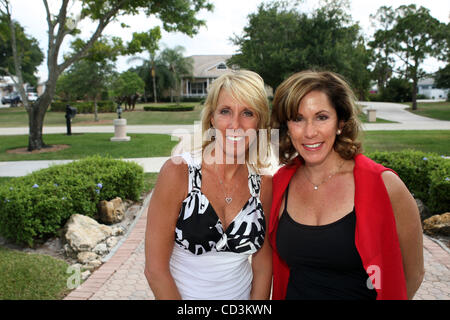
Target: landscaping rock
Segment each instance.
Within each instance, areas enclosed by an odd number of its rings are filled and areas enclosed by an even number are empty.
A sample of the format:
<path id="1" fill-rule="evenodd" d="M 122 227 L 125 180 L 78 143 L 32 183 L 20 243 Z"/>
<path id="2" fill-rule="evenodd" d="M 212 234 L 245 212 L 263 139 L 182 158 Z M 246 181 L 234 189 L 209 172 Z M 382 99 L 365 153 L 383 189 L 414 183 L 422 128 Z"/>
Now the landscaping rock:
<path id="1" fill-rule="evenodd" d="M 423 221 L 423 228 L 425 233 L 432 235 L 439 235 L 450 236 L 450 212 L 449 212 L 439 215 L 435 215 Z"/>
<path id="2" fill-rule="evenodd" d="M 107 200 L 100 201 L 99 206 L 99 215 L 100 221 L 106 224 L 113 224 L 122 221 L 124 217 L 125 207 L 120 197 L 116 197 L 110 201 L 105 201 Z"/>
<path id="3" fill-rule="evenodd" d="M 427 206 L 419 199 L 415 199 L 418 207 L 421 221 L 423 221 L 427 219 L 432 215 L 429 210 Z"/>
<path id="4" fill-rule="evenodd" d="M 108 248 L 111 248 L 115 247 L 119 240 L 117 237 L 111 237 L 106 240 L 106 245 L 107 243 Z"/>
<path id="5" fill-rule="evenodd" d="M 105 243 L 99 243 L 93 250 L 93 252 L 101 256 L 106 254 L 110 251 Z"/>
<path id="6" fill-rule="evenodd" d="M 81 274 L 81 278 L 83 281 L 87 279 L 91 274 L 92 273 L 88 270 L 87 270 L 82 273 Z"/>
<path id="7" fill-rule="evenodd" d="M 111 236 L 112 236 L 113 232 L 111 227 L 99 224 L 98 222 L 93 219 L 83 215 L 77 214 L 71 216 L 65 227 L 66 231 L 65 236 L 66 241 L 75 252 L 79 252 L 88 251 L 92 250 L 97 244 Z"/>
<path id="8" fill-rule="evenodd" d="M 98 257 L 96 253 L 92 252 L 80 252 L 79 254 L 78 252 L 77 258 L 78 262 L 82 264 L 87 264 L 92 261 L 96 260 Z"/>

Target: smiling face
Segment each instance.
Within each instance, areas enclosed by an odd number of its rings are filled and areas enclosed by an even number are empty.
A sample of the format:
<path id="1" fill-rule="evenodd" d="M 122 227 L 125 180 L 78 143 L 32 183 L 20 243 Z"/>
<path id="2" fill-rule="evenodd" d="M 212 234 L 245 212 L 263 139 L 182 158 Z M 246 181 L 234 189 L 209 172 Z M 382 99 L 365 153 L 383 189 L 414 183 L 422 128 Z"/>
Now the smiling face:
<path id="1" fill-rule="evenodd" d="M 245 154 L 256 138 L 256 133 L 259 121 L 256 112 L 249 106 L 245 103 L 236 100 L 227 90 L 221 89 L 218 98 L 217 106 L 211 118 L 211 124 L 216 130 L 216 141 L 217 145 L 216 152 L 223 152 L 226 159 L 242 159 L 236 163 L 245 162 Z"/>
<path id="2" fill-rule="evenodd" d="M 312 165 L 322 164 L 331 154 L 335 152 L 333 148 L 339 126 L 342 127 L 343 122 L 339 122 L 337 114 L 335 109 L 330 102 L 328 97 L 324 92 L 315 90 L 308 93 L 301 100 L 298 109 L 298 113 L 294 119 L 287 122 L 289 134 L 293 145 L 299 154 L 304 159 L 305 164 Z"/>

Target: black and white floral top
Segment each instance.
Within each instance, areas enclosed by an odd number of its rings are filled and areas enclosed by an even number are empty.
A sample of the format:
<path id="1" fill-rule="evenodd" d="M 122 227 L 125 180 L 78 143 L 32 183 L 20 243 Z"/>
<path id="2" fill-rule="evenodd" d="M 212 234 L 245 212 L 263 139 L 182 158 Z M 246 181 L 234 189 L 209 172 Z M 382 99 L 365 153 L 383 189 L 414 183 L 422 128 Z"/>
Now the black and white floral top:
<path id="1" fill-rule="evenodd" d="M 214 209 L 211 205 L 208 199 L 201 191 L 202 176 L 201 169 L 201 164 L 194 162 L 190 153 L 183 153 L 183 159 L 188 163 L 189 177 L 189 186 L 187 198 L 183 201 L 177 222 L 175 232 L 175 241 L 177 245 L 187 250 L 196 255 L 200 255 L 207 252 L 216 251 L 221 251 L 247 254 L 249 255 L 255 253 L 262 247 L 266 230 L 265 219 L 260 198 L 261 181 L 260 176 L 249 169 L 248 182 L 249 191 L 251 196 L 237 215 L 230 224 L 226 230 L 224 230 L 221 222 Z"/>

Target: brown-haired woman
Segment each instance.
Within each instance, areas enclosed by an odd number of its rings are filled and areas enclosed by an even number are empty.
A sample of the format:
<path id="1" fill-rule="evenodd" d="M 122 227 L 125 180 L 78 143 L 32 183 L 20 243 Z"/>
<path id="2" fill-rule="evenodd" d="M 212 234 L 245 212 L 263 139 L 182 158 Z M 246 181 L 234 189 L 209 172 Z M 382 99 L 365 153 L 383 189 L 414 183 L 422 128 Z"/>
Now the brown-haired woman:
<path id="1" fill-rule="evenodd" d="M 269 236 L 273 251 L 273 299 L 411 299 L 421 284 L 424 272 L 421 225 L 417 205 L 403 182 L 393 171 L 378 164 L 361 154 L 361 144 L 356 140 L 360 129 L 354 103 L 354 96 L 348 84 L 337 74 L 330 72 L 305 71 L 294 74 L 278 87 L 274 97 L 271 123 L 272 129 L 279 129 L 280 141 L 280 164 L 286 164 L 273 177 L 273 198 L 269 229 Z"/>

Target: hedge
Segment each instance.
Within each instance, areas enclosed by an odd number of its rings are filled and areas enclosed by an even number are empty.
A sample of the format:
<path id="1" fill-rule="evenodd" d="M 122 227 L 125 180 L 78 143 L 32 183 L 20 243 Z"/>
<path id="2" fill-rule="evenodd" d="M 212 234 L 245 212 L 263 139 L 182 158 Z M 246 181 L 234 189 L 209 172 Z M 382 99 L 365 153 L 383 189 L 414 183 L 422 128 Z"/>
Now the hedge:
<path id="1" fill-rule="evenodd" d="M 167 106 L 144 106 L 144 111 L 166 111 L 170 112 L 179 111 L 193 111 L 195 107 L 196 106 L 184 106 L 178 105 L 180 106 L 165 105 Z"/>
<path id="2" fill-rule="evenodd" d="M 74 101 L 55 101 L 51 103 L 50 111 L 57 112 L 66 112 L 66 105 L 70 105 L 72 107 L 77 107 L 77 113 L 95 113 L 95 107 L 93 101 L 82 102 Z M 101 113 L 116 112 L 116 106 L 113 101 L 107 100 L 103 101 L 97 101 L 98 108 L 98 112 Z"/>
<path id="3" fill-rule="evenodd" d="M 144 185 L 144 175 L 142 167 L 135 163 L 95 156 L 63 165 L 56 165 L 49 168 L 40 170 L 23 177 L 13 178 L 0 186 L 0 235 L 19 244 L 27 244 L 32 247 L 36 240 L 43 239 L 56 235 L 59 229 L 63 227 L 72 214 L 81 214 L 96 218 L 98 201 L 112 199 L 118 196 L 123 199 L 138 200 Z"/>
<path id="4" fill-rule="evenodd" d="M 440 214 L 450 211 L 450 160 L 433 153 L 425 153 L 420 151 L 408 150 L 396 152 L 377 152 L 367 153 L 367 156 L 379 163 L 396 171 L 414 197 L 422 200 L 429 209 L 432 214 Z"/>

